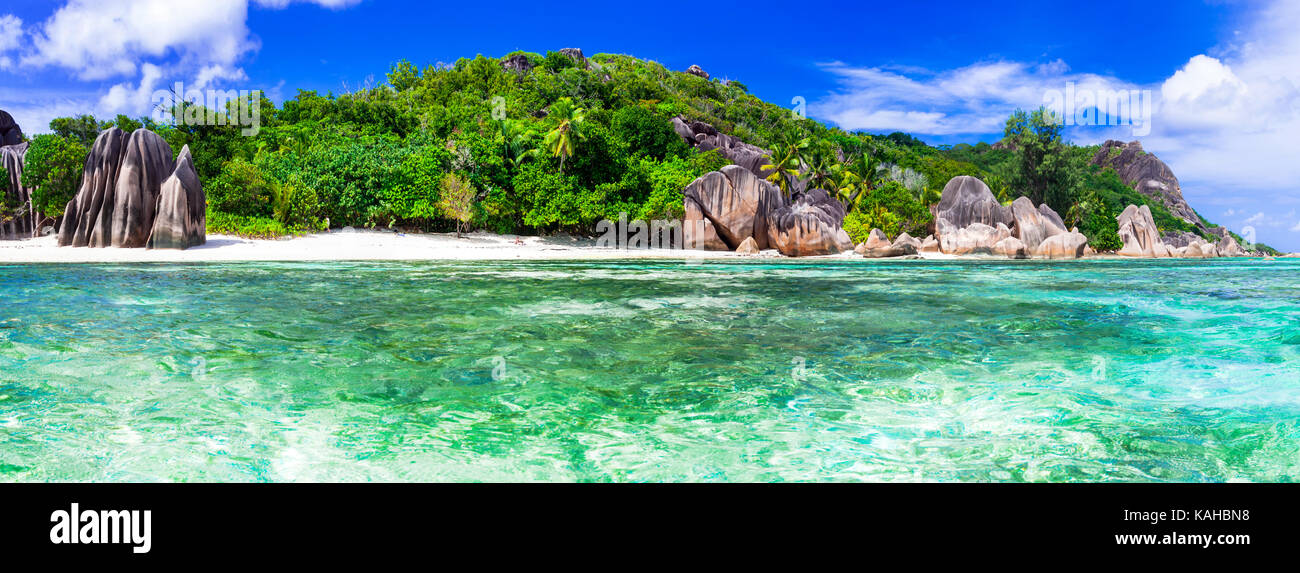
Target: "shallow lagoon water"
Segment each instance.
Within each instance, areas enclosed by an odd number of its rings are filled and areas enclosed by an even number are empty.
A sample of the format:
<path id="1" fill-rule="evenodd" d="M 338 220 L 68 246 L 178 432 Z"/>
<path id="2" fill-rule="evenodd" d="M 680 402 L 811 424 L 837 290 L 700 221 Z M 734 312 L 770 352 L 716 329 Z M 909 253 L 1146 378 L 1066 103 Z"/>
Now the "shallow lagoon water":
<path id="1" fill-rule="evenodd" d="M 0 266 L 0 481 L 1295 481 L 1300 478 L 1300 265 L 1292 261 L 876 262 L 849 261 L 689 263 L 667 261 Z"/>

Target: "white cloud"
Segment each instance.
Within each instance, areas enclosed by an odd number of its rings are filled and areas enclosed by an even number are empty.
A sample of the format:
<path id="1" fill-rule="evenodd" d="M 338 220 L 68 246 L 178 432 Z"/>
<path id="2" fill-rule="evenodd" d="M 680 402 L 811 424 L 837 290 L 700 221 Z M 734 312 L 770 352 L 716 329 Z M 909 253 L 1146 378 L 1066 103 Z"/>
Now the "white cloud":
<path id="1" fill-rule="evenodd" d="M 1019 62 L 978 63 L 948 71 L 900 70 L 881 67 L 853 67 L 839 62 L 821 66 L 841 80 L 838 92 L 810 106 L 812 114 L 850 129 L 877 131 L 905 130 L 919 135 L 951 136 L 1001 133 L 1003 120 L 1016 108 L 1029 109 L 1043 105 L 1043 93 L 1073 81 L 1081 89 L 1144 89 L 1156 94 L 1150 135 L 1136 137 L 1130 128 L 1076 127 L 1068 135 L 1079 144 L 1096 143 L 1108 138 L 1142 140 L 1145 148 L 1169 164 L 1182 183 L 1184 195 L 1192 205 L 1232 207 L 1228 212 L 1243 216 L 1283 205 L 1300 204 L 1300 161 L 1296 160 L 1296 134 L 1300 132 L 1300 33 L 1300 1 L 1276 0 L 1262 5 L 1242 4 L 1251 25 L 1242 27 L 1232 44 L 1208 48 L 1203 54 L 1190 54 L 1181 68 L 1169 70 L 1164 80 L 1148 85 L 1134 85 L 1117 78 L 1073 72 L 1061 61 L 1039 64 Z M 1258 228 L 1293 229 L 1292 221 L 1269 217 L 1256 220 Z M 1283 247 L 1300 247 L 1291 233 L 1275 238 L 1289 243 Z"/>
<path id="2" fill-rule="evenodd" d="M 180 62 L 195 65 L 216 64 L 233 65 L 241 56 L 259 47 L 246 28 L 248 2 L 241 0 L 72 0 L 32 31 L 34 50 L 23 58 L 23 64 L 36 67 L 55 66 L 67 69 L 83 80 L 97 80 L 136 74 L 141 61 L 175 58 Z"/>
<path id="3" fill-rule="evenodd" d="M 931 135 L 978 134 L 1001 132 L 1006 119 L 1014 110 L 1036 108 L 1045 104 L 1045 95 L 1052 91 L 1064 91 L 1070 83 L 1079 91 L 1102 91 L 1129 90 L 1137 87 L 1112 77 L 1072 72 L 1065 62 L 1058 60 L 1042 64 L 1000 61 L 979 63 L 956 69 L 937 73 L 913 68 L 906 71 L 877 67 L 868 68 L 854 67 L 838 62 L 820 66 L 840 78 L 842 90 L 810 106 L 812 114 L 832 121 L 849 130 L 890 131 L 898 130 Z"/>
<path id="4" fill-rule="evenodd" d="M 138 114 L 142 110 L 147 109 L 153 104 L 152 95 L 162 77 L 162 69 L 153 64 L 145 63 L 142 67 L 142 76 L 140 82 L 134 87 L 127 83 L 114 85 L 100 100 L 98 108 L 105 115 L 125 114 L 130 115 Z"/>
<path id="5" fill-rule="evenodd" d="M 1300 222 L 1297 222 L 1294 226 L 1289 229 L 1292 232 L 1300 232 Z"/>
<path id="6" fill-rule="evenodd" d="M 67 71 L 77 82 L 93 82 L 130 77 L 97 94 L 84 95 L 75 101 L 84 106 L 74 113 L 141 115 L 150 111 L 153 90 L 180 80 L 187 88 L 205 89 L 217 83 L 249 81 L 240 63 L 261 46 L 248 27 L 249 8 L 280 9 L 299 4 L 311 4 L 330 9 L 341 9 L 358 4 L 361 0 L 68 0 L 47 18 L 26 28 L 27 41 L 23 41 L 23 22 L 14 16 L 0 16 L 0 68 L 56 69 Z M 68 110 L 70 99 L 43 105 L 20 97 L 9 101 L 10 110 L 40 131 L 48 124 L 49 110 Z"/>
<path id="7" fill-rule="evenodd" d="M 21 44 L 23 34 L 22 25 L 22 20 L 14 15 L 4 15 L 0 17 L 0 70 L 5 70 L 13 66 L 13 60 L 8 53 L 12 51 Z"/>

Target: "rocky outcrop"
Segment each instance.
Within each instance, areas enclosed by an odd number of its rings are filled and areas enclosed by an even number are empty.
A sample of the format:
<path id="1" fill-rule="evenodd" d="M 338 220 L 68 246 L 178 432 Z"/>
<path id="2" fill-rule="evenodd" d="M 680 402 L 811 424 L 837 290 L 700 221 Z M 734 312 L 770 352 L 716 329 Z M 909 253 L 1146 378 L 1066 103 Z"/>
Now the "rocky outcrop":
<path id="1" fill-rule="evenodd" d="M 993 227 L 980 223 L 974 223 L 964 228 L 957 229 L 945 219 L 941 219 L 939 238 L 940 247 L 943 253 L 957 255 L 990 255 L 995 254 L 995 249 L 999 242 L 1012 236 L 1010 230 L 1005 224 L 999 223 L 997 227 Z"/>
<path id="2" fill-rule="evenodd" d="M 1106 142 L 1093 158 L 1091 164 L 1114 169 L 1123 181 L 1144 195 L 1160 202 L 1173 214 L 1198 227 L 1205 228 L 1206 224 L 1187 203 L 1182 194 L 1180 183 L 1169 167 L 1155 156 L 1144 151 L 1141 144 L 1137 141 L 1126 143 L 1112 140 Z"/>
<path id="3" fill-rule="evenodd" d="M 581 49 L 575 48 L 564 48 L 558 51 L 559 53 L 565 55 L 571 59 L 581 67 L 586 68 L 587 61 Z"/>
<path id="4" fill-rule="evenodd" d="M 919 253 L 940 253 L 941 251 L 939 241 L 932 235 L 921 241 Z"/>
<path id="5" fill-rule="evenodd" d="M 16 207 L 12 210 L 0 214 L 0 239 L 13 239 L 33 237 L 39 234 L 41 225 L 45 220 L 44 214 L 33 211 L 31 203 L 32 189 L 22 186 L 22 180 L 29 143 L 24 142 L 19 144 L 0 147 L 0 164 L 8 175 L 8 180 L 0 180 L 0 194 L 4 194 L 5 202 Z"/>
<path id="6" fill-rule="evenodd" d="M 867 240 L 853 249 L 856 254 L 869 258 L 889 258 L 915 255 L 920 252 L 921 242 L 912 237 L 908 233 L 903 233 L 891 243 L 885 233 L 879 229 L 873 229 Z"/>
<path id="7" fill-rule="evenodd" d="M 127 138 L 126 134 L 114 126 L 98 135 L 86 160 L 81 187 L 76 195 L 68 204 L 59 231 L 58 246 L 91 247 L 108 247 L 111 243 L 112 210 L 115 203 L 114 196 L 117 176 L 120 167 Z"/>
<path id="8" fill-rule="evenodd" d="M 76 196 L 68 203 L 58 237 L 59 246 L 137 248 L 147 246 L 157 227 L 157 218 L 161 207 L 166 218 L 158 244 L 194 246 L 203 242 L 205 230 L 194 218 L 202 220 L 205 199 L 187 147 L 184 151 L 180 165 L 173 161 L 170 147 L 160 136 L 142 128 L 129 135 L 115 127 L 100 133 L 87 158 L 80 188 Z M 170 196 L 165 206 L 160 198 L 165 190 Z"/>
<path id="9" fill-rule="evenodd" d="M 697 121 L 691 122 L 679 116 L 672 119 L 673 130 L 688 144 L 703 152 L 715 150 L 733 164 L 740 166 L 765 179 L 771 172 L 762 168 L 768 163 L 767 156 L 770 152 L 720 132 L 711 125 Z M 802 183 L 797 181 L 793 192 L 803 192 Z"/>
<path id="10" fill-rule="evenodd" d="M 1013 237 L 1008 237 L 998 242 L 993 249 L 994 254 L 1014 259 L 1027 259 L 1030 255 L 1030 250 L 1020 239 Z"/>
<path id="11" fill-rule="evenodd" d="M 686 248 L 702 250 L 727 251 L 731 249 L 720 237 L 714 224 L 704 213 L 698 202 L 687 198 L 684 203 L 683 238 Z"/>
<path id="12" fill-rule="evenodd" d="M 703 244 L 717 246 L 708 238 L 706 229 L 700 236 L 699 224 L 691 224 L 692 217 L 697 216 L 709 223 L 704 229 L 711 228 L 727 250 L 733 250 L 747 238 L 754 238 L 759 249 L 765 249 L 770 247 L 766 217 L 772 211 L 784 205 L 784 199 L 774 186 L 745 169 L 734 165 L 729 165 L 716 172 L 709 173 L 697 179 L 688 186 L 684 193 L 687 213 L 684 236 L 688 245 Z M 703 242 L 692 243 L 693 238 Z"/>
<path id="13" fill-rule="evenodd" d="M 710 79 L 710 75 L 697 65 L 691 65 L 686 71 L 686 73 L 700 77 L 706 80 Z"/>
<path id="14" fill-rule="evenodd" d="M 1058 214 L 1045 204 L 1035 208 L 1032 201 L 1026 197 L 1020 197 L 1011 206 L 1013 222 L 1012 226 L 1014 236 L 1032 251 L 1048 238 L 1067 232 L 1064 223 Z"/>
<path id="15" fill-rule="evenodd" d="M 516 54 L 503 59 L 502 64 L 503 69 L 523 73 L 527 73 L 531 71 L 534 66 L 526 54 Z"/>
<path id="16" fill-rule="evenodd" d="M 1130 205 L 1117 219 L 1119 226 L 1119 235 L 1125 246 L 1117 254 L 1128 257 L 1153 258 L 1171 257 L 1182 258 L 1208 258 L 1248 256 L 1249 255 L 1225 229 L 1217 228 L 1206 235 L 1223 237 L 1216 242 L 1212 242 L 1197 234 L 1185 232 L 1172 232 L 1161 236 L 1147 204 L 1142 206 Z"/>
<path id="17" fill-rule="evenodd" d="M 1118 252 L 1119 256 L 1131 257 L 1154 258 L 1167 257 L 1172 256 L 1168 246 L 1164 243 L 1148 206 L 1138 207 L 1134 205 L 1130 205 L 1116 218 L 1119 226 L 1118 233 L 1124 246 Z"/>
<path id="18" fill-rule="evenodd" d="M 1088 244 L 1088 238 L 1075 230 L 1054 235 L 1048 238 L 1038 245 L 1032 252 L 1035 257 L 1049 259 L 1076 259 L 1085 257 Z"/>
<path id="19" fill-rule="evenodd" d="M 171 148 L 162 137 L 148 130 L 140 129 L 132 133 L 127 139 L 124 154 L 116 182 L 112 212 L 111 246 L 121 248 L 140 248 L 146 246 L 156 216 L 162 184 L 169 176 L 175 167 Z"/>
<path id="20" fill-rule="evenodd" d="M 1011 209 L 1001 205 L 986 184 L 977 178 L 968 176 L 958 176 L 949 181 L 943 191 L 941 199 L 935 211 L 935 219 L 945 219 L 960 230 L 976 223 L 995 228 L 1000 223 L 1010 226 L 1014 221 Z"/>
<path id="21" fill-rule="evenodd" d="M 185 146 L 177 158 L 174 170 L 161 187 L 156 216 L 145 247 L 151 249 L 185 249 L 206 243 L 206 200 L 189 148 Z"/>
<path id="22" fill-rule="evenodd" d="M 904 232 L 896 238 L 892 246 L 895 252 L 901 253 L 901 256 L 906 256 L 915 255 L 919 253 L 922 245 L 921 241 L 910 236 L 908 233 Z"/>
<path id="23" fill-rule="evenodd" d="M 760 254 L 761 248 L 760 250 L 753 236 L 745 239 L 735 251 L 739 255 L 756 255 Z"/>
<path id="24" fill-rule="evenodd" d="M 11 114 L 0 109 L 0 147 L 18 145 L 23 143 L 23 133 Z"/>
<path id="25" fill-rule="evenodd" d="M 1035 207 L 1032 201 L 1025 197 L 1017 198 L 1010 207 L 1001 206 L 985 183 L 973 177 L 961 176 L 953 179 L 946 185 L 940 203 L 934 208 L 936 236 L 940 252 L 957 255 L 994 255 L 1012 258 L 1078 258 L 1084 256 L 1088 239 L 1075 231 L 1068 231 L 1061 217 L 1046 204 Z"/>
<path id="26" fill-rule="evenodd" d="M 1225 257 L 1242 257 L 1248 254 L 1231 235 L 1227 235 L 1216 244 L 1219 255 Z"/>
<path id="27" fill-rule="evenodd" d="M 838 200 L 830 196 L 826 191 L 818 189 L 801 195 L 789 205 L 785 205 L 767 214 L 768 241 L 784 255 L 793 257 L 837 254 L 854 249 L 851 239 L 841 226 L 845 215 L 844 209 Z"/>

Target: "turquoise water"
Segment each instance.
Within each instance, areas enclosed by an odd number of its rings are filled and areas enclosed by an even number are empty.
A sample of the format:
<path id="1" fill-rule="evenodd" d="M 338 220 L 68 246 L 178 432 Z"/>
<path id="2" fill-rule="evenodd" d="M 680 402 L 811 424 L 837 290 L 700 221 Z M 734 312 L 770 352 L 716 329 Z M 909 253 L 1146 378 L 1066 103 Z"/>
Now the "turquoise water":
<path id="1" fill-rule="evenodd" d="M 1300 471 L 1300 263 L 1241 260 L 1202 262 L 862 262 L 691 264 L 673 261 L 0 266 L 0 481 L 519 481 L 1297 481 Z"/>

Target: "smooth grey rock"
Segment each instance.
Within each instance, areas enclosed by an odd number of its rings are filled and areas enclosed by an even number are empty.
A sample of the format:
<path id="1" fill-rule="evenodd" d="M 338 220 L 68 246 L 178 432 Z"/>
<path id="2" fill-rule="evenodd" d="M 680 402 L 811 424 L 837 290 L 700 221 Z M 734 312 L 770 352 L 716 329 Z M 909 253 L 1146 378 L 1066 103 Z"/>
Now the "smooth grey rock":
<path id="1" fill-rule="evenodd" d="M 753 237 L 749 237 L 744 240 L 736 250 L 736 253 L 742 255 L 759 255 L 761 250 L 758 248 L 757 243 Z"/>
<path id="2" fill-rule="evenodd" d="M 1161 236 L 1148 206 L 1144 205 L 1140 208 L 1134 205 L 1129 205 L 1117 218 L 1119 235 L 1124 245 L 1117 254 L 1128 257 L 1153 258 L 1167 257 L 1171 256 L 1169 247 L 1163 243 Z"/>
<path id="3" fill-rule="evenodd" d="M 127 134 L 114 126 L 98 136 L 87 158 L 79 191 L 68 204 L 59 230 L 58 245 L 78 247 L 106 247 L 111 245 L 111 228 L 118 174 L 126 145 Z"/>
<path id="4" fill-rule="evenodd" d="M 994 247 L 993 252 L 999 255 L 1005 256 L 1012 259 L 1026 259 L 1030 257 L 1030 249 L 1019 239 L 1015 237 L 1008 237 L 998 242 Z"/>
<path id="5" fill-rule="evenodd" d="M 127 140 L 122 162 L 117 178 L 112 215 L 111 246 L 121 248 L 138 248 L 146 246 L 154 224 L 162 184 L 175 169 L 171 148 L 161 136 L 145 129 L 137 129 Z"/>
<path id="6" fill-rule="evenodd" d="M 1066 233 L 1058 234 L 1048 238 L 1041 243 L 1033 251 L 1034 256 L 1041 258 L 1054 259 L 1074 259 L 1083 258 L 1088 244 L 1088 238 L 1074 230 Z"/>
<path id="7" fill-rule="evenodd" d="M 0 193 L 4 193 L 12 203 L 19 206 L 16 213 L 5 213 L 0 222 L 6 217 L 13 217 L 6 221 L 0 223 L 0 238 L 18 238 L 31 237 L 45 219 L 43 214 L 32 211 L 30 202 L 33 189 L 24 187 L 21 182 L 24 169 L 27 151 L 30 147 L 28 143 L 23 142 L 19 144 L 0 147 L 0 163 L 8 174 L 8 180 L 0 180 Z"/>
<path id="8" fill-rule="evenodd" d="M 721 240 L 731 249 L 737 247 L 747 238 L 754 238 L 760 250 L 770 247 L 766 217 L 772 211 L 784 205 L 784 199 L 773 185 L 761 179 L 748 170 L 736 165 L 727 165 L 720 171 L 708 173 L 692 182 L 684 192 L 686 202 L 695 204 L 700 209 L 702 217 L 708 220 Z"/>
<path id="9" fill-rule="evenodd" d="M 767 215 L 769 243 L 784 255 L 793 257 L 837 254 L 854 249 L 851 239 L 841 226 L 846 213 L 840 202 L 823 190 L 818 189 L 798 196 L 791 204 L 783 206 Z"/>
<path id="10" fill-rule="evenodd" d="M 1246 256 L 1247 253 L 1242 249 L 1237 241 L 1231 235 L 1227 235 L 1217 243 L 1217 249 L 1220 255 L 1224 257 L 1239 257 Z"/>
<path id="11" fill-rule="evenodd" d="M 1011 209 L 1000 204 L 986 184 L 977 178 L 969 176 L 958 176 L 949 181 L 944 188 L 941 199 L 936 209 L 936 218 L 945 219 L 961 230 L 977 223 L 992 227 L 1000 223 L 1010 225 L 1014 223 Z"/>
<path id="12" fill-rule="evenodd" d="M 206 240 L 206 199 L 189 149 L 186 145 L 177 158 L 174 170 L 161 186 L 156 217 L 146 245 L 148 249 L 185 249 L 204 244 Z"/>
<path id="13" fill-rule="evenodd" d="M 1014 201 L 1011 207 L 1013 220 L 1014 236 L 1022 242 L 1025 247 L 1032 251 L 1047 238 L 1067 232 L 1064 224 L 1059 216 L 1045 204 L 1036 209 L 1031 200 L 1026 197 L 1020 197 Z"/>

